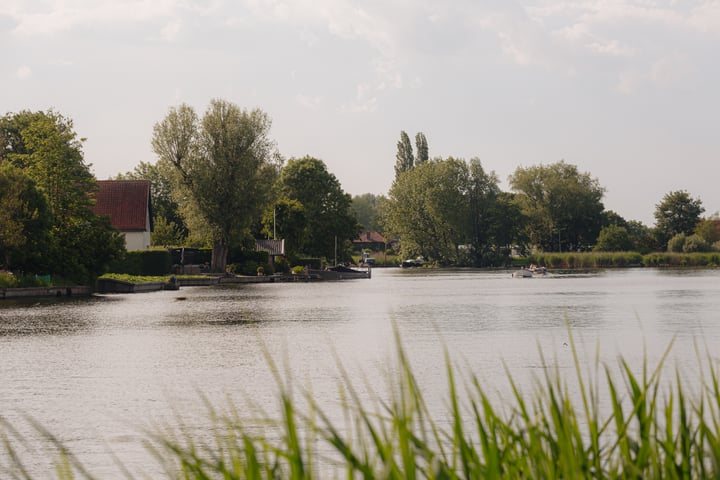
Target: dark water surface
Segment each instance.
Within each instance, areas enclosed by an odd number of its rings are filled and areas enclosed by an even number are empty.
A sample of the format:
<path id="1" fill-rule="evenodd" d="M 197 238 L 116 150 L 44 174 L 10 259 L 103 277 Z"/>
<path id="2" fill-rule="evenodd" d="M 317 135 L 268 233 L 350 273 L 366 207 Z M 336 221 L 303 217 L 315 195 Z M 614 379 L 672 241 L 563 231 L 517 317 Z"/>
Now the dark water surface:
<path id="1" fill-rule="evenodd" d="M 671 374 L 676 366 L 684 372 L 697 371 L 696 343 L 704 344 L 716 360 L 720 339 L 720 270 L 669 270 L 641 269 L 548 275 L 543 278 L 513 279 L 508 272 L 375 270 L 372 279 L 327 283 L 293 283 L 184 288 L 180 291 L 107 296 L 61 301 L 0 302 L 0 415 L 33 440 L 37 435 L 26 423 L 29 415 L 60 438 L 98 477 L 114 477 L 118 472 L 106 452 L 111 451 L 134 471 L 153 472 L 152 460 L 141 443 L 143 427 L 173 423 L 179 417 L 197 431 L 210 427 L 200 393 L 219 406 L 229 399 L 240 406 L 248 399 L 271 408 L 276 405 L 276 387 L 263 353 L 265 348 L 301 385 L 310 385 L 317 398 L 331 405 L 338 400 L 338 359 L 361 380 L 366 378 L 378 392 L 385 389 L 394 353 L 393 324 L 398 328 L 415 371 L 432 407 L 442 410 L 446 384 L 443 348 L 447 347 L 457 364 L 479 375 L 487 391 L 508 392 L 504 364 L 519 381 L 527 383 L 544 368 L 538 350 L 545 352 L 546 363 L 570 374 L 574 372 L 567 327 L 569 323 L 584 360 L 590 363 L 599 344 L 601 360 L 613 366 L 620 354 L 638 369 L 645 356 L 653 365 L 674 337 Z M 52 458 L 42 447 L 28 453 L 27 463 L 34 469 L 43 469 Z"/>

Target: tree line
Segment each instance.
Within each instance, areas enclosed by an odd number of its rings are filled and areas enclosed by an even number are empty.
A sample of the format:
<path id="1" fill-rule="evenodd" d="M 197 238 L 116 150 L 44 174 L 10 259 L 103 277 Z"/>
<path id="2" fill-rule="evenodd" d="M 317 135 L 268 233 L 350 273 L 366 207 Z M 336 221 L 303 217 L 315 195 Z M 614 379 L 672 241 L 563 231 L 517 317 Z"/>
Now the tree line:
<path id="1" fill-rule="evenodd" d="M 212 270 L 224 272 L 230 248 L 254 249 L 254 238 L 284 238 L 288 258 L 315 257 L 350 259 L 352 243 L 362 229 L 381 230 L 404 258 L 420 256 L 443 265 L 489 266 L 505 263 L 511 252 L 601 250 L 672 251 L 702 251 L 720 247 L 720 223 L 717 216 L 703 218 L 703 204 L 683 190 L 668 193 L 655 208 L 656 226 L 651 228 L 603 208 L 604 190 L 596 179 L 565 162 L 517 168 L 510 178 L 511 192 L 501 191 L 496 173 L 485 171 L 479 158 L 430 157 L 426 135 L 417 132 L 414 145 L 406 131 L 401 132 L 395 160 L 395 178 L 387 196 L 368 194 L 350 197 L 322 160 L 309 156 L 284 160 L 270 136 L 271 118 L 260 109 L 247 110 L 225 100 L 215 99 L 201 115 L 185 103 L 173 108 L 153 126 L 152 146 L 158 160 L 142 163 L 117 178 L 145 179 L 151 182 L 155 246 L 209 246 L 213 248 Z M 0 121 L 0 269 L 59 275 L 86 284 L 124 254 L 123 238 L 105 219 L 92 213 L 96 181 L 83 157 L 82 140 L 74 131 L 72 120 L 51 111 L 8 113 Z"/>
<path id="2" fill-rule="evenodd" d="M 406 132 L 402 131 L 397 146 L 394 181 L 387 196 L 363 195 L 354 198 L 354 206 L 361 224 L 371 224 L 399 241 L 400 256 L 411 258 L 420 256 L 429 261 L 447 265 L 491 266 L 504 264 L 511 253 L 581 251 L 636 251 L 642 253 L 661 251 L 690 252 L 720 250 L 720 218 L 716 215 L 704 218 L 702 202 L 683 190 L 669 192 L 655 207 L 656 225 L 651 228 L 637 221 L 625 219 L 615 212 L 606 210 L 602 201 L 605 190 L 596 178 L 561 160 L 552 164 L 517 168 L 509 178 L 510 192 L 501 191 L 496 173 L 485 171 L 479 159 L 429 158 L 427 139 L 423 133 L 416 134 L 416 154 Z"/>

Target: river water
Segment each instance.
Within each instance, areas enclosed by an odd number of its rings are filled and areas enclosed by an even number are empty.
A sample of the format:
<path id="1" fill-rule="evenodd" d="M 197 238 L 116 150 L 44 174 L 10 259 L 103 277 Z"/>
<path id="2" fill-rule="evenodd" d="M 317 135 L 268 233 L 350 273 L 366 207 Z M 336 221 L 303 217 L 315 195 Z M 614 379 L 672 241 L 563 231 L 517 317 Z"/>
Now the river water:
<path id="1" fill-rule="evenodd" d="M 270 408 L 277 404 L 276 387 L 265 356 L 266 351 L 295 382 L 311 389 L 319 400 L 330 405 L 338 401 L 338 361 L 359 380 L 381 393 L 390 381 L 387 373 L 394 360 L 396 328 L 431 407 L 443 410 L 446 387 L 444 349 L 461 370 L 476 373 L 486 391 L 496 392 L 500 399 L 508 392 L 506 369 L 530 391 L 529 383 L 548 365 L 571 375 L 574 371 L 568 331 L 577 343 L 582 363 L 590 364 L 598 347 L 602 363 L 616 365 L 619 354 L 638 370 L 645 357 L 652 366 L 674 339 L 669 361 L 689 378 L 697 369 L 697 343 L 715 358 L 720 339 L 720 270 L 678 270 L 634 269 L 576 273 L 552 273 L 543 278 L 513 279 L 508 271 L 374 269 L 372 279 L 321 283 L 258 284 L 185 288 L 173 292 L 96 296 L 85 299 L 0 302 L 0 415 L 23 434 L 32 447 L 22 452 L 29 469 L 41 472 L 52 459 L 28 418 L 36 420 L 68 446 L 91 472 L 105 479 L 120 475 L 108 451 L 134 472 L 153 472 L 153 460 L 142 444 L 143 428 L 174 423 L 179 419 L 197 429 L 210 428 L 202 396 L 215 405 L 256 403 Z"/>

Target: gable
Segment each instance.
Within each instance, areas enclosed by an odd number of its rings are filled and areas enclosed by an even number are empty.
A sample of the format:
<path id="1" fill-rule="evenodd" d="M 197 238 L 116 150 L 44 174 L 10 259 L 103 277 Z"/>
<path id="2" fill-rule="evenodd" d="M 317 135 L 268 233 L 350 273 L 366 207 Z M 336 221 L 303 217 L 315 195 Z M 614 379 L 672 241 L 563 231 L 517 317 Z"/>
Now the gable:
<path id="1" fill-rule="evenodd" d="M 150 182 L 146 180 L 108 180 L 97 182 L 99 188 L 95 195 L 95 203 L 93 210 L 96 215 L 108 215 L 112 225 L 122 231 L 146 231 L 150 221 Z"/>

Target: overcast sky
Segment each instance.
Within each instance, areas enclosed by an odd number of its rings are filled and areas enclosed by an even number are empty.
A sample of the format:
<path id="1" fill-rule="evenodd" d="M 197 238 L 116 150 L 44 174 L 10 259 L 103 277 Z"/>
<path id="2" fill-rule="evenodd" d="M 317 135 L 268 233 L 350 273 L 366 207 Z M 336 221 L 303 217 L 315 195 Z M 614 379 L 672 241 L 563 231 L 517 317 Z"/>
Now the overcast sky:
<path id="1" fill-rule="evenodd" d="M 311 155 L 324 160 L 349 194 L 386 194 L 393 179 L 396 145 L 401 130 L 426 133 L 431 156 L 477 157 L 501 178 L 501 188 L 507 189 L 507 178 L 517 167 L 565 161 L 594 176 L 606 190 L 605 207 L 652 226 L 654 207 L 668 191 L 685 190 L 702 201 L 709 215 L 720 210 L 720 0 L 555 1 L 465 0 L 442 2 L 427 0 L 0 0 L 0 113 L 52 108 L 74 120 L 76 132 L 86 138 L 85 157 L 100 180 L 132 169 L 141 161 L 156 161 L 149 142 L 153 127 L 172 107 L 184 102 L 203 112 L 212 98 L 226 99 L 246 108 L 260 107 L 274 120 L 271 134 L 285 158 Z"/>

